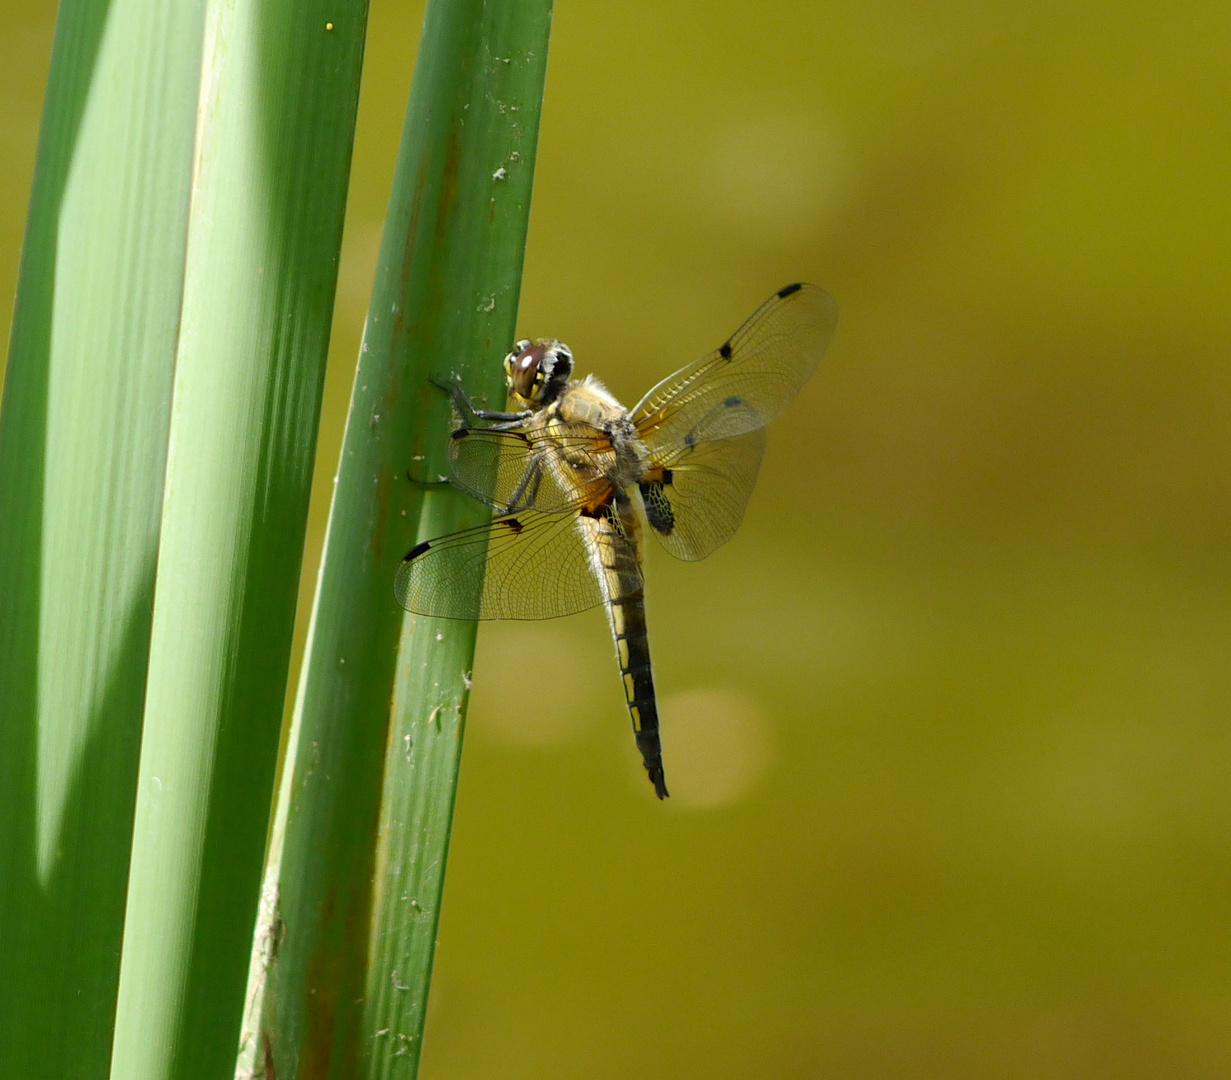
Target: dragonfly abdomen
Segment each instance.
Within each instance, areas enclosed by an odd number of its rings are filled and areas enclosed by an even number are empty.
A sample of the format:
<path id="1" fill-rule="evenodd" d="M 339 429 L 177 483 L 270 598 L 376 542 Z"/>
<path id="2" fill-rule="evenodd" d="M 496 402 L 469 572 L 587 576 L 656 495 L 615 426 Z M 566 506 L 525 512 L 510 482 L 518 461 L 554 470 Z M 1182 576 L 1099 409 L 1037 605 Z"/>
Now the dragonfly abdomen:
<path id="1" fill-rule="evenodd" d="M 636 743 L 657 796 L 661 799 L 668 796 L 664 774 L 655 691 L 653 681 L 645 616 L 644 591 L 640 586 L 634 591 L 609 601 L 609 607 L 621 674 Z"/>
<path id="2" fill-rule="evenodd" d="M 658 718 L 648 642 L 640 548 L 641 529 L 632 497 L 617 486 L 607 501 L 582 518 L 582 527 L 589 534 L 591 558 L 605 597 L 628 707 L 638 748 L 659 799 L 668 797 L 664 776 Z"/>

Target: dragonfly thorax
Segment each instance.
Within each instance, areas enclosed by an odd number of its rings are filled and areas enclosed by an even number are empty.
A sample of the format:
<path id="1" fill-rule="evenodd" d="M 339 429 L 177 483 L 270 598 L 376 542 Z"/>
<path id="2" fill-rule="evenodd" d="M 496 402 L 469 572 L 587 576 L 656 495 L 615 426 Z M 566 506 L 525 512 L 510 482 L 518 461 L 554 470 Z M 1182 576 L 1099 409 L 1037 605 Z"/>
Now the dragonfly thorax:
<path id="1" fill-rule="evenodd" d="M 605 436 L 608 443 L 606 475 L 619 486 L 626 487 L 639 483 L 646 475 L 648 451 L 638 436 L 636 426 L 626 409 L 596 377 L 589 375 L 583 379 L 569 382 L 554 407 L 555 414 L 567 424 L 584 424 Z"/>

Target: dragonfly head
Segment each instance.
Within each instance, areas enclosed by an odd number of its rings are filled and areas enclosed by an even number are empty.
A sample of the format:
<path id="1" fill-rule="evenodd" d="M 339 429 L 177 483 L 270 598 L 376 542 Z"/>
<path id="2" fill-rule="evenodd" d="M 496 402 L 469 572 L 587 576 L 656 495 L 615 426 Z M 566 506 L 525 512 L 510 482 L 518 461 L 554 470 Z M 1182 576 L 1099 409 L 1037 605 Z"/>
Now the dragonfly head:
<path id="1" fill-rule="evenodd" d="M 566 345 L 552 339 L 521 340 L 505 359 L 504 364 L 510 392 L 517 401 L 528 407 L 536 408 L 548 405 L 557 398 L 571 376 L 573 365 L 572 353 Z"/>

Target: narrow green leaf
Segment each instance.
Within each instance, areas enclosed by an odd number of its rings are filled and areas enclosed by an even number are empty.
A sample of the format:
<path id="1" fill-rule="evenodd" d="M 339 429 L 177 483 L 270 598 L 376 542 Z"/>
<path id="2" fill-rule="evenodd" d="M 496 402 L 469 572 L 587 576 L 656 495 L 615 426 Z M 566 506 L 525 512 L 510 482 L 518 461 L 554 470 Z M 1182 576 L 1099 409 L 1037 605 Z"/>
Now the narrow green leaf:
<path id="1" fill-rule="evenodd" d="M 176 372 L 112 1071 L 114 1080 L 223 1076 L 233 1071 L 268 828 L 354 128 L 367 0 L 210 0 L 206 14 L 193 195 Z"/>
<path id="2" fill-rule="evenodd" d="M 451 415 L 447 397 L 427 382 L 429 373 L 461 373 L 472 391 L 503 402 L 501 359 L 514 334 L 550 24 L 550 0 L 434 0 L 429 4 L 340 466 L 277 815 L 265 896 L 268 911 L 253 957 L 251 1067 L 289 1076 L 414 1076 L 417 1065 L 438 920 L 475 626 L 404 616 L 392 598 L 397 561 L 417 539 L 483 521 L 486 509 L 445 486 L 417 482 L 441 475 Z"/>
<path id="3" fill-rule="evenodd" d="M 0 425 L 0 835 L 0 1077 L 105 1077 L 110 1057 L 153 597 L 169 412 L 190 196 L 203 3 L 160 0 L 64 0 L 60 7 L 22 263 Z"/>

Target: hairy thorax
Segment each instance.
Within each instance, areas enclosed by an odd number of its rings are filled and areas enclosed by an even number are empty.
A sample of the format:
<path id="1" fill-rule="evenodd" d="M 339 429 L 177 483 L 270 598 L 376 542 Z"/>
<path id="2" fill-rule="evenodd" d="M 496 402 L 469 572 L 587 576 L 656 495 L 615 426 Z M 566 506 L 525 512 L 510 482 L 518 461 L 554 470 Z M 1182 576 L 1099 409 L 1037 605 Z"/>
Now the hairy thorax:
<path id="1" fill-rule="evenodd" d="M 570 383 L 555 404 L 558 418 L 565 423 L 581 423 L 604 433 L 611 443 L 611 457 L 604 472 L 617 486 L 625 488 L 632 487 L 645 479 L 648 471 L 648 450 L 638 438 L 635 426 L 626 409 L 598 380 L 590 377 Z"/>

